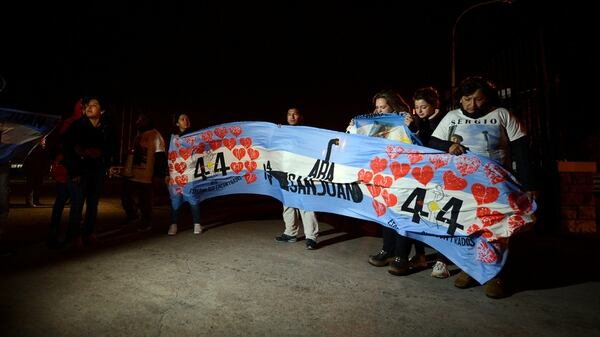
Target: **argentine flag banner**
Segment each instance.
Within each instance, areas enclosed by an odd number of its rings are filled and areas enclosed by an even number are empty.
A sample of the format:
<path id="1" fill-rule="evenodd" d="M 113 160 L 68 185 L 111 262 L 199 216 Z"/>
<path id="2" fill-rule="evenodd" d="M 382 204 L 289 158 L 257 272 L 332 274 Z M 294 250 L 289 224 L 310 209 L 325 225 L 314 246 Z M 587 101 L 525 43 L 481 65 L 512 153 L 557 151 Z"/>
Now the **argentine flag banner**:
<path id="1" fill-rule="evenodd" d="M 506 260 L 508 239 L 514 233 L 533 225 L 536 204 L 520 187 L 514 177 L 497 163 L 475 155 L 455 156 L 425 147 L 385 139 L 302 126 L 284 126 L 263 122 L 235 122 L 216 126 L 181 136 L 171 137 L 168 160 L 170 174 L 169 188 L 172 198 L 196 204 L 208 198 L 233 194 L 256 194 L 267 195 L 279 200 L 285 205 L 307 210 L 332 213 L 375 222 L 394 229 L 401 234 L 424 242 L 443 254 L 482 284 L 494 277 L 501 269 Z"/>
<path id="2" fill-rule="evenodd" d="M 7 162 L 16 156 L 21 161 L 38 142 L 34 142 L 47 134 L 56 126 L 59 121 L 60 117 L 52 115 L 36 113 L 4 108 L 0 108 L 0 163 Z"/>

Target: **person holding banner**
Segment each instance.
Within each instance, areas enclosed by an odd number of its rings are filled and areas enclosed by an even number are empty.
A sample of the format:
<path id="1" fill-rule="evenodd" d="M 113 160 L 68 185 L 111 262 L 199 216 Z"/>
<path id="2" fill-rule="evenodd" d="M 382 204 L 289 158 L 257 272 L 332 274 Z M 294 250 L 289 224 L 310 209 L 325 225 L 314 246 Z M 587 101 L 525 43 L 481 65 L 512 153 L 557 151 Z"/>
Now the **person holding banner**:
<path id="1" fill-rule="evenodd" d="M 372 100 L 375 107 L 373 114 L 364 115 L 353 118 L 346 130 L 347 133 L 355 133 L 395 140 L 405 143 L 422 143 L 413 134 L 418 132 L 420 127 L 418 120 L 410 114 L 410 107 L 398 93 L 389 90 L 377 93 Z M 411 268 L 408 257 L 411 249 L 412 240 L 397 233 L 394 229 L 384 226 L 382 230 L 383 238 L 383 246 L 379 253 L 370 256 L 368 262 L 372 265 L 378 267 L 389 266 L 388 272 L 393 275 L 400 276 L 408 274 Z"/>
<path id="2" fill-rule="evenodd" d="M 74 241 L 75 247 L 79 249 L 85 244 L 91 245 L 96 242 L 95 231 L 95 224 L 97 215 L 98 205 L 107 171 L 113 171 L 113 164 L 116 160 L 117 146 L 115 134 L 102 109 L 99 98 L 91 98 L 87 103 L 84 115 L 72 124 L 67 132 L 63 146 L 63 151 L 68 174 L 67 185 L 69 194 L 72 202 L 69 217 L 69 226 L 67 238 L 67 243 Z M 86 204 L 86 213 L 82 232 L 80 225 L 84 200 Z"/>
<path id="3" fill-rule="evenodd" d="M 532 180 L 528 160 L 528 139 L 524 127 L 514 115 L 506 109 L 499 107 L 500 100 L 494 84 L 485 78 L 478 76 L 472 76 L 463 80 L 457 89 L 456 93 L 458 109 L 449 111 L 433 132 L 429 145 L 434 148 L 459 156 L 465 153 L 477 154 L 494 160 L 513 173 L 520 181 L 524 190 L 530 191 L 532 187 Z M 506 267 L 499 274 L 485 284 L 485 292 L 488 297 L 497 298 L 508 296 L 509 292 L 506 282 Z M 455 281 L 455 286 L 459 288 L 468 288 L 474 286 L 477 282 L 463 270 Z"/>
<path id="4" fill-rule="evenodd" d="M 440 108 L 440 100 L 439 95 L 436 89 L 432 87 L 424 87 L 416 90 L 413 96 L 414 110 L 415 114 L 420 121 L 421 126 L 419 136 L 424 146 L 428 146 L 431 135 L 443 117 Z M 451 262 L 439 252 L 436 255 L 436 261 L 432 269 L 431 276 L 438 278 L 448 278 L 450 275 L 447 265 Z M 427 260 L 425 254 L 425 245 L 418 240 L 414 240 L 415 251 L 416 253 L 410 260 L 411 266 L 415 268 L 427 268 Z"/>
<path id="5" fill-rule="evenodd" d="M 177 233 L 178 229 L 177 223 L 179 210 L 181 206 L 185 201 L 181 192 L 171 184 L 171 176 L 166 176 L 165 180 L 169 190 L 171 201 L 171 224 L 168 230 L 168 235 L 174 235 Z M 183 137 L 187 134 L 193 132 L 190 130 L 191 124 L 190 120 L 187 114 L 183 113 L 174 114 L 174 131 L 172 137 L 178 139 Z M 203 229 L 200 223 L 200 213 L 199 204 L 188 202 L 192 214 L 192 218 L 194 225 L 193 234 L 198 235 L 202 233 Z M 179 162 L 174 165 L 169 164 L 169 171 L 173 170 L 172 166 L 176 166 Z M 177 150 L 169 147 L 169 153 L 177 151 Z M 172 140 L 169 144 L 173 144 Z"/>
<path id="6" fill-rule="evenodd" d="M 313 250 L 317 248 L 317 237 L 319 229 L 318 223 L 315 212 L 302 210 L 294 207 L 290 207 L 283 205 L 283 218 L 285 225 L 285 232 L 275 238 L 276 241 L 281 242 L 296 242 L 299 228 L 297 221 L 299 217 L 301 218 L 303 225 L 306 242 L 306 249 Z M 292 126 L 301 125 L 303 120 L 303 116 L 298 108 L 292 107 L 287 111 L 287 123 Z"/>

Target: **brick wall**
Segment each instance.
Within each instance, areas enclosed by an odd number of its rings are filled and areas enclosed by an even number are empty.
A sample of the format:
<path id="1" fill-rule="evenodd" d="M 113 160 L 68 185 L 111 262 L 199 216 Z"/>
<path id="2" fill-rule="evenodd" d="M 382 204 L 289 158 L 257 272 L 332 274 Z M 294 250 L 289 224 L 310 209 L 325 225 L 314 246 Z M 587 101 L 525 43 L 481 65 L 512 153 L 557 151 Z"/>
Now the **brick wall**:
<path id="1" fill-rule="evenodd" d="M 594 186 L 593 180 L 596 173 L 596 162 L 558 162 L 558 169 L 560 182 L 560 200 L 561 230 L 571 233 L 597 233 L 596 212 L 596 206 L 593 186 Z"/>

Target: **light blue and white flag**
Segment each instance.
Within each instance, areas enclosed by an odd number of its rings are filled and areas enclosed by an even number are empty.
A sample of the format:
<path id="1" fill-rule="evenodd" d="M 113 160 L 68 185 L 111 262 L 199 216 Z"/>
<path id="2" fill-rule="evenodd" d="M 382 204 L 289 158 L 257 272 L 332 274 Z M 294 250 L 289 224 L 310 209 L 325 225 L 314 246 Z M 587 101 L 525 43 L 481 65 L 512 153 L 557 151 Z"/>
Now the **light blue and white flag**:
<path id="1" fill-rule="evenodd" d="M 180 137 L 173 135 L 168 156 L 170 175 L 169 189 L 172 196 L 195 204 L 208 198 L 232 194 L 258 194 L 272 196 L 288 206 L 308 210 L 334 213 L 375 222 L 394 229 L 399 233 L 425 242 L 445 255 L 459 267 L 482 283 L 494 277 L 505 263 L 508 238 L 515 232 L 531 225 L 534 221 L 535 203 L 520 187 L 514 177 L 495 162 L 473 155 L 453 156 L 430 148 L 383 139 L 302 126 L 283 126 L 262 122 L 238 122 L 219 125 Z"/>
<path id="2" fill-rule="evenodd" d="M 13 159 L 16 155 L 21 161 L 37 143 L 37 140 L 46 135 L 56 126 L 60 118 L 59 116 L 21 111 L 12 109 L 0 108 L 0 163 L 4 163 Z"/>

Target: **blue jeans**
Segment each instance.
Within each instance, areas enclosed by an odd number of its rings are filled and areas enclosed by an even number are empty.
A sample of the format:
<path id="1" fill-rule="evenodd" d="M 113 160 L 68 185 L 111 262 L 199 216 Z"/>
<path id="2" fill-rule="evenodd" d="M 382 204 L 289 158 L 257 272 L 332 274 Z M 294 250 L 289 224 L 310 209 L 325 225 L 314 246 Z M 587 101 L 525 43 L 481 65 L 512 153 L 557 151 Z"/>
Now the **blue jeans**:
<path id="1" fill-rule="evenodd" d="M 182 204 L 181 200 L 176 199 L 181 197 L 179 196 L 175 197 L 171 196 L 171 224 L 177 224 L 178 215 L 179 209 L 180 208 Z M 189 204 L 192 215 L 192 219 L 194 224 L 200 224 L 200 213 L 199 204 L 194 204 L 196 205 Z M 179 208 L 175 207 L 179 206 Z"/>

